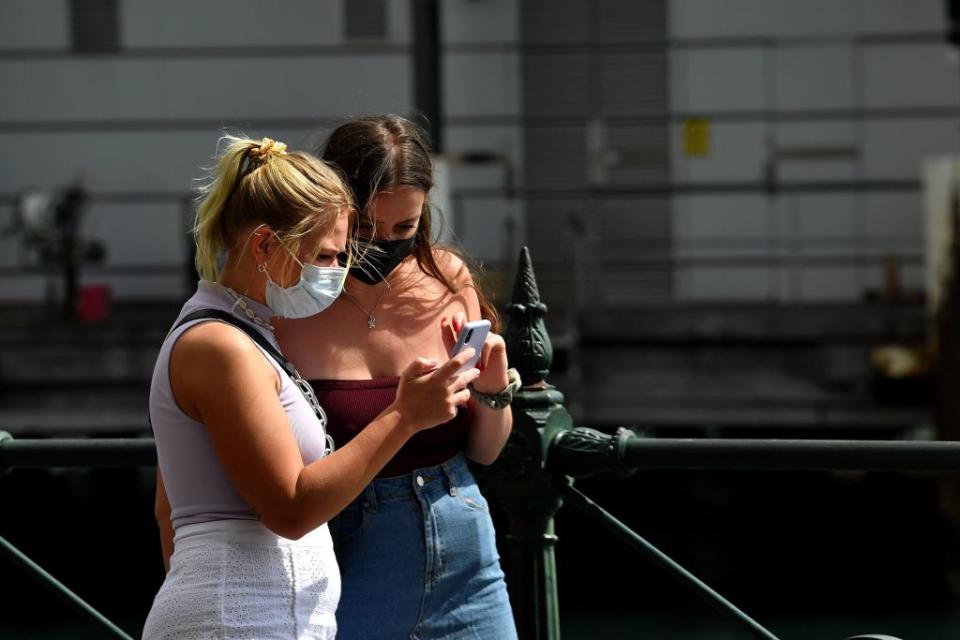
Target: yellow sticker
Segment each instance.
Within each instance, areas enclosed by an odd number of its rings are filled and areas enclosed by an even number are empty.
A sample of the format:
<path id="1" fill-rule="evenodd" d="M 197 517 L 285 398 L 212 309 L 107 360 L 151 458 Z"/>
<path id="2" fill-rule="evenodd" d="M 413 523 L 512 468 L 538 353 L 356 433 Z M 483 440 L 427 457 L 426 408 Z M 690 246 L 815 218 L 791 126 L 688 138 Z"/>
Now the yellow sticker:
<path id="1" fill-rule="evenodd" d="M 710 150 L 710 124 L 708 120 L 700 118 L 689 118 L 684 121 L 683 126 L 683 146 L 685 154 L 689 156 L 705 156 L 709 154 Z"/>

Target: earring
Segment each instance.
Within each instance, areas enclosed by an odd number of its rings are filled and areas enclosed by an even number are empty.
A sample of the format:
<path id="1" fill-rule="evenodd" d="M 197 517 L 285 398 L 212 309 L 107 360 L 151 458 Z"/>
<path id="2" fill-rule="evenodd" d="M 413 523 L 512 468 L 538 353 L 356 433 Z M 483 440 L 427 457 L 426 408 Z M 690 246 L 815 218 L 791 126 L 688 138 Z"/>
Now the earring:
<path id="1" fill-rule="evenodd" d="M 257 268 L 258 272 L 265 274 L 266 272 L 266 268 L 265 263 L 260 263 Z"/>

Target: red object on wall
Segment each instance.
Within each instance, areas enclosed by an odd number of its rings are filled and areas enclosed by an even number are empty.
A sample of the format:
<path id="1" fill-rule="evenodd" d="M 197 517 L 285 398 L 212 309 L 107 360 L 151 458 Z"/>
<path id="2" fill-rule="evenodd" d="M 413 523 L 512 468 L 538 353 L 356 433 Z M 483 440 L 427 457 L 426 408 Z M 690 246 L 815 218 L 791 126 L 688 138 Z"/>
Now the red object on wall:
<path id="1" fill-rule="evenodd" d="M 105 320 L 109 317 L 111 303 L 110 296 L 111 292 L 109 286 L 104 284 L 81 285 L 78 290 L 77 303 L 77 316 L 82 321 L 92 322 Z"/>

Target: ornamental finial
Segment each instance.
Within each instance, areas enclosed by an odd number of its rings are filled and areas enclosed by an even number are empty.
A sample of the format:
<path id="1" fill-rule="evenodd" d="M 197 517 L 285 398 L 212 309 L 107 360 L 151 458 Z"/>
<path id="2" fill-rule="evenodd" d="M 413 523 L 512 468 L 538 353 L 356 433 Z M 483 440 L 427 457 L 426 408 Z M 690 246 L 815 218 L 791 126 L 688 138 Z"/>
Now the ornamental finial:
<path id="1" fill-rule="evenodd" d="M 543 320 L 548 308 L 541 301 L 539 292 L 528 248 L 525 246 L 521 249 L 511 303 L 506 306 L 508 321 L 505 333 L 509 361 L 520 373 L 524 386 L 529 386 L 545 380 L 549 372 L 553 356 L 552 345 Z"/>

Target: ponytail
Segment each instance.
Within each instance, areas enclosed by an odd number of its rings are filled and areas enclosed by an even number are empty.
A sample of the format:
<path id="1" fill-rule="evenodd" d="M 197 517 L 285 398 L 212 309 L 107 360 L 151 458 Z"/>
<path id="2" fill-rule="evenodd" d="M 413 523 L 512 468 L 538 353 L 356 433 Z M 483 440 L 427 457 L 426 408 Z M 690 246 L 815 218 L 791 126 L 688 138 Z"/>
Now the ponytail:
<path id="1" fill-rule="evenodd" d="M 196 247 L 196 269 L 202 279 L 216 281 L 221 275 L 224 256 L 232 246 L 236 232 L 245 225 L 255 223 L 268 224 L 280 237 L 290 237 L 289 247 L 295 252 L 301 238 L 320 226 L 332 227 L 339 212 L 352 208 L 352 198 L 334 170 L 313 156 L 300 152 L 286 153 L 286 144 L 265 138 L 260 141 L 226 135 L 220 141 L 226 145 L 205 184 L 200 187 L 200 203 L 197 210 L 193 230 Z"/>

